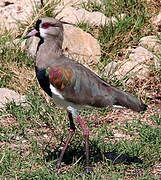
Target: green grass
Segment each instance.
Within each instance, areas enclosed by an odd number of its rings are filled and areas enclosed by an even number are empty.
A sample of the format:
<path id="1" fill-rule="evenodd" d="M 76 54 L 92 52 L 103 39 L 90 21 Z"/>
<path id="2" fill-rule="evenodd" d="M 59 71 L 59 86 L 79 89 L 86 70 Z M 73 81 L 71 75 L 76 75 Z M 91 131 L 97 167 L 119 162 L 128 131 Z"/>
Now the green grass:
<path id="1" fill-rule="evenodd" d="M 124 0 L 113 1 L 109 0 L 104 0 L 101 5 L 97 3 L 90 1 L 86 4 L 83 4 L 82 7 L 88 10 L 93 11 L 99 11 L 103 13 L 108 17 L 114 16 L 113 17 L 117 18 L 117 22 L 111 23 L 104 26 L 98 27 L 92 27 L 86 23 L 79 23 L 78 26 L 98 39 L 101 47 L 102 54 L 101 59 L 101 63 L 96 65 L 99 73 L 103 75 L 104 69 L 108 63 L 119 60 L 123 60 L 125 57 L 125 49 L 137 46 L 140 39 L 145 36 L 149 35 L 154 34 L 154 31 L 150 24 L 151 20 L 150 20 L 152 15 L 148 11 L 148 7 L 144 0 L 139 1 L 137 0 L 124 1 Z M 120 81 L 119 81 L 114 77 L 110 77 L 116 86 L 121 86 L 122 82 L 130 78 L 127 76 Z M 125 18 L 120 18 L 121 13 L 125 15 Z"/>
<path id="2" fill-rule="evenodd" d="M 89 125 L 91 128 L 90 144 L 91 150 L 91 163 L 94 168 L 93 172 L 89 175 L 85 175 L 83 172 L 84 158 L 83 154 L 84 148 L 82 141 L 83 137 L 79 129 L 65 156 L 65 162 L 61 170 L 56 170 L 54 167 L 58 156 L 58 152 L 60 152 L 60 142 L 67 136 L 67 127 L 68 123 L 65 114 L 53 105 L 45 103 L 44 101 L 38 93 L 38 89 L 34 89 L 28 96 L 29 107 L 18 106 L 13 103 L 8 104 L 6 110 L 1 112 L 1 116 L 9 116 L 16 120 L 16 124 L 12 124 L 9 126 L 1 126 L 0 130 L 1 134 L 0 139 L 4 144 L 1 148 L 0 160 L 1 164 L 0 173 L 3 178 L 10 179 L 56 179 L 84 179 L 88 178 L 97 179 L 103 179 L 107 178 L 114 179 L 123 178 L 128 175 L 130 177 L 134 176 L 135 178 L 144 179 L 154 179 L 151 173 L 151 166 L 160 161 L 161 153 L 160 149 L 161 139 L 161 128 L 157 126 L 160 122 L 159 113 L 149 118 L 153 124 L 149 125 L 137 119 L 130 123 L 126 123 L 122 125 L 117 125 L 119 124 L 112 125 L 102 122 L 101 126 L 94 128 L 94 123 L 90 122 Z M 118 157 L 123 154 L 127 154 L 131 157 L 137 157 L 143 161 L 142 163 L 122 164 L 124 163 L 113 164 L 114 162 L 107 159 L 106 153 L 115 151 L 118 153 Z M 113 131 L 118 128 L 120 131 L 130 135 L 135 138 L 128 141 L 123 139 L 119 140 L 114 140 Z M 51 141 L 42 138 L 48 130 L 51 133 L 49 137 Z M 94 114 L 95 112 L 88 112 L 83 116 L 86 120 L 90 113 Z M 78 159 L 78 161 L 75 166 L 74 164 Z"/>
<path id="3" fill-rule="evenodd" d="M 112 116 L 112 109 L 89 109 L 81 111 L 81 116 L 86 120 L 90 128 L 90 158 L 93 169 L 92 173 L 88 175 L 84 173 L 84 167 L 85 163 L 83 138 L 81 129 L 77 126 L 77 132 L 71 144 L 66 153 L 62 164 L 62 168 L 58 170 L 54 168 L 62 146 L 68 133 L 69 123 L 65 112 L 57 107 L 51 102 L 47 103 L 38 86 L 36 81 L 33 77 L 34 62 L 19 48 L 19 44 L 13 44 L 15 38 L 6 33 L 0 38 L 0 72 L 1 74 L 0 87 L 8 87 L 26 95 L 28 104 L 26 107 L 17 105 L 13 102 L 8 104 L 5 110 L 0 110 L 0 179 L 10 180 L 13 179 L 54 180 L 52 179 L 73 180 L 77 179 L 84 180 L 90 179 L 97 180 L 112 179 L 110 180 L 125 179 L 150 180 L 157 179 L 156 173 L 152 170 L 157 168 L 157 164 L 161 164 L 161 118 L 160 113 L 156 112 L 145 118 L 140 114 L 131 120 L 130 115 L 121 121 L 122 116 L 121 112 L 115 117 Z M 91 11 L 99 10 L 108 16 L 113 16 L 118 17 L 119 14 L 125 13 L 126 17 L 115 24 L 103 27 L 91 27 L 87 24 L 82 23 L 77 25 L 97 38 L 101 44 L 102 54 L 100 65 L 96 66 L 101 76 L 106 64 L 120 57 L 120 52 L 128 47 L 137 45 L 140 38 L 146 35 L 155 33 L 150 26 L 150 20 L 151 14 L 148 13 L 148 8 L 144 1 L 139 1 L 135 0 L 125 1 L 121 0 L 117 1 L 108 0 L 104 1 L 103 5 L 96 4 L 92 2 L 82 6 Z M 161 70 L 152 69 L 154 74 L 154 79 L 159 79 Z M 51 16 L 51 6 L 46 6 L 45 11 L 46 15 Z M 121 82 L 116 79 L 113 83 L 126 89 Z M 136 163 L 128 163 L 127 157 L 135 159 Z M 116 155 L 112 161 L 108 156 L 114 153 Z M 149 92 L 153 91 L 151 86 L 144 91 Z M 116 137 L 116 132 L 126 136 Z M 110 112 L 112 120 L 106 118 Z M 133 88 L 135 92 L 141 87 Z M 126 158 L 121 160 L 122 156 Z M 112 82 L 109 78 L 108 81 Z M 23 79 L 23 73 L 25 74 Z"/>

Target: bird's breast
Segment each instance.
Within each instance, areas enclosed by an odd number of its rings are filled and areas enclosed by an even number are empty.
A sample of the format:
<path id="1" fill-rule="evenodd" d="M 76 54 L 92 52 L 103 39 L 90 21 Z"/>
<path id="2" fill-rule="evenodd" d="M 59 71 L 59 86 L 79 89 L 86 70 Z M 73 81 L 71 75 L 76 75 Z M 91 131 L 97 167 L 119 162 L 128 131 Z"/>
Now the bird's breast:
<path id="1" fill-rule="evenodd" d="M 71 112 L 71 108 L 73 112 L 76 112 L 78 108 L 79 109 L 80 109 L 79 105 L 77 105 L 71 102 L 65 100 L 65 99 L 59 90 L 55 88 L 51 83 L 50 85 L 50 89 L 52 93 L 52 97 L 54 101 L 55 104 L 66 109 L 69 109 Z"/>

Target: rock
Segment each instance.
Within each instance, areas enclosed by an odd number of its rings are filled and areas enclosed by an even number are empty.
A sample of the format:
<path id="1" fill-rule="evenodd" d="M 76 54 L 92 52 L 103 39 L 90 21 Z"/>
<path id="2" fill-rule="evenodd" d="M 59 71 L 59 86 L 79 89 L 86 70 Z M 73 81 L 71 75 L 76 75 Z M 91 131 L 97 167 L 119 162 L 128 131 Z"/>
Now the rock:
<path id="1" fill-rule="evenodd" d="M 93 36 L 88 33 L 85 32 L 79 28 L 69 25 L 65 25 L 64 28 L 64 38 L 63 47 L 64 53 L 70 57 L 79 61 L 80 63 L 88 65 L 96 64 L 99 62 L 101 54 L 101 51 L 100 46 L 98 42 Z"/>
<path id="2" fill-rule="evenodd" d="M 83 3 L 84 4 L 87 4 L 92 2 L 93 3 L 97 4 L 101 4 L 101 0 L 91 0 L 93 1 L 89 0 L 61 0 L 59 4 L 65 6 L 74 6 L 81 7 Z"/>
<path id="3" fill-rule="evenodd" d="M 117 70 L 118 66 L 117 62 L 113 61 L 108 64 L 107 65 L 105 68 L 105 72 L 107 77 L 109 78 L 113 76 Z"/>
<path id="4" fill-rule="evenodd" d="M 26 97 L 21 95 L 18 93 L 14 91 L 7 88 L 0 88 L 0 108 L 4 108 L 7 102 L 8 103 L 14 101 L 17 105 L 23 103 L 27 102 L 26 101 Z"/>
<path id="5" fill-rule="evenodd" d="M 154 28 L 158 31 L 161 31 L 161 11 L 158 15 L 153 17 L 152 20 L 152 24 Z"/>
<path id="6" fill-rule="evenodd" d="M 27 20 L 29 20 L 29 17 L 32 17 L 36 4 L 39 4 L 37 3 L 41 1 L 39 0 L 35 0 L 37 1 L 33 2 L 30 0 L 8 0 L 10 1 L 1 0 L 0 9 L 0 26 L 2 29 L 6 29 L 5 28 L 15 34 L 17 34 L 17 32 L 19 29 L 19 25 L 22 25 L 24 22 L 26 25 Z"/>
<path id="7" fill-rule="evenodd" d="M 124 134 L 118 131 L 119 130 L 114 130 L 114 133 L 113 131 L 114 135 L 113 133 L 114 137 L 117 139 L 121 139 L 119 140 L 123 139 L 126 140 L 124 139 L 129 140 L 131 139 L 131 136 L 126 134 Z"/>
<path id="8" fill-rule="evenodd" d="M 139 44 L 141 46 L 147 49 L 152 52 L 153 52 L 157 55 L 161 55 L 161 40 L 156 37 L 158 36 L 148 36 L 141 38 Z"/>
<path id="9" fill-rule="evenodd" d="M 126 61 L 122 62 L 118 62 L 117 65 L 117 69 L 114 74 L 116 75 L 119 80 L 128 80 L 125 82 L 129 83 L 134 77 L 136 77 L 142 80 L 148 78 L 150 73 L 150 71 L 149 66 L 154 64 L 155 61 L 157 61 L 155 56 L 149 51 L 143 47 L 139 46 L 135 49 L 133 49 L 129 56 L 129 57 Z M 126 77 L 128 78 L 125 78 Z"/>
<path id="10" fill-rule="evenodd" d="M 152 60 L 153 60 L 154 55 L 146 49 L 144 47 L 138 46 L 137 48 L 133 49 L 129 56 L 129 59 L 132 61 L 138 61 L 136 62 L 141 63 L 145 61 Z"/>
<path id="11" fill-rule="evenodd" d="M 54 11 L 54 14 L 57 14 L 56 18 L 64 21 L 69 22 L 73 24 L 83 23 L 87 23 L 91 25 L 92 26 L 108 25 L 108 24 L 116 22 L 118 20 L 114 17 L 109 17 L 111 18 L 106 17 L 103 13 L 99 12 L 90 12 L 82 8 L 76 8 L 68 6 L 66 7 L 62 6 L 58 6 Z M 125 17 L 126 16 L 122 14 L 120 17 L 121 18 Z"/>
<path id="12" fill-rule="evenodd" d="M 127 61 L 122 65 L 120 65 L 120 67 L 116 73 L 116 75 L 118 75 L 123 78 L 123 77 L 131 74 L 133 77 L 133 75 L 138 77 L 142 79 L 147 78 L 149 74 L 149 70 L 147 64 L 150 62 L 148 61 L 152 61 L 154 57 L 153 54 L 146 49 L 140 46 L 133 50 L 129 56 L 129 60 Z"/>
<path id="13" fill-rule="evenodd" d="M 69 25 L 64 25 L 64 39 L 63 46 L 64 54 L 69 57 L 76 60 L 81 63 L 88 65 L 96 64 L 99 62 L 101 54 L 100 46 L 97 40 L 92 36 L 88 33 L 85 32 L 79 28 Z M 36 51 L 38 42 L 39 42 L 39 39 L 35 37 L 31 38 L 27 41 L 27 51 L 30 56 L 34 58 L 35 56 Z"/>
<path id="14" fill-rule="evenodd" d="M 140 41 L 139 45 L 140 45 L 145 48 L 147 49 L 155 55 L 154 62 L 156 68 L 160 68 L 161 64 L 161 40 L 156 37 L 158 36 L 147 36 L 140 39 Z"/>

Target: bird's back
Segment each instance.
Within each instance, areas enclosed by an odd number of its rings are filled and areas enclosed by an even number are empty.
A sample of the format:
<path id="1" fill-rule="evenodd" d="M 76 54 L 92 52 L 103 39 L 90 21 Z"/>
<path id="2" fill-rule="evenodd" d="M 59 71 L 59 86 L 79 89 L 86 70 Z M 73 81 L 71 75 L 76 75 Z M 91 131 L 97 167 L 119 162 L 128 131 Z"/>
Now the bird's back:
<path id="1" fill-rule="evenodd" d="M 84 105 L 92 106 L 97 107 L 103 107 L 117 105 L 126 106 L 124 107 L 130 108 L 136 111 L 139 111 L 144 109 L 141 101 L 135 98 L 129 94 L 124 92 L 123 91 L 112 86 L 103 80 L 99 77 L 93 72 L 91 70 L 80 64 L 75 61 L 63 56 L 62 55 L 59 59 L 51 61 L 51 65 L 46 68 L 50 71 L 49 79 L 53 79 L 54 78 L 54 73 L 56 69 L 59 70 L 62 75 L 60 79 L 56 77 L 55 81 L 53 80 L 53 83 L 57 89 L 59 91 L 66 101 L 70 102 L 74 104 L 83 106 Z"/>

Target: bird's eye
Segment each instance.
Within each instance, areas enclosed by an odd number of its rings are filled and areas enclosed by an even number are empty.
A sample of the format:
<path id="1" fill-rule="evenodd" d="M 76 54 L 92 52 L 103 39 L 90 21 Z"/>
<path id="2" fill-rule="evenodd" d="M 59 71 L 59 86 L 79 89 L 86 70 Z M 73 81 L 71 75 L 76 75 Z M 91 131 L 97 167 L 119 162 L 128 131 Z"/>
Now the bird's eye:
<path id="1" fill-rule="evenodd" d="M 47 29 L 51 26 L 53 26 L 49 23 L 43 23 L 41 26 L 42 28 Z"/>

